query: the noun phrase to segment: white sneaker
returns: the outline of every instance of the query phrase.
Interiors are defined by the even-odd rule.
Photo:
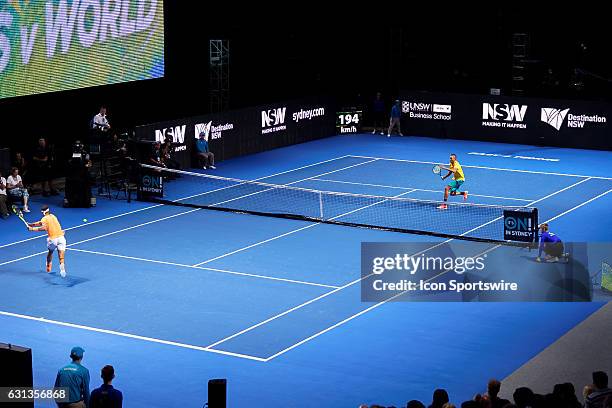
[[[68,275],[66,273],[64,264],[60,264],[60,275],[63,279],[64,278]]]
[[[387,134],[387,136],[389,139],[391,135],[389,134]]]
[[[216,167],[214,166],[209,166],[209,169],[216,169]]]
[[[22,211],[25,213],[30,213],[30,212],[29,208],[24,208]]]
[[[548,259],[546,259],[546,262],[553,263],[560,261],[558,257],[552,257]]]
[[[380,135],[384,135],[384,132],[380,132]]]
[[[405,136],[401,133],[399,133],[399,136]]]
[[[372,134],[376,134],[376,130],[374,130],[373,129]]]

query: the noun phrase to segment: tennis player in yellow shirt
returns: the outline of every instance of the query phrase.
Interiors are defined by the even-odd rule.
[[[450,157],[449,167],[440,166],[440,168],[449,171],[446,175],[442,177],[443,180],[452,174],[452,179],[449,183],[445,188],[444,195],[444,203],[437,208],[446,210],[448,208],[446,203],[448,199],[449,194],[453,196],[458,195],[462,195],[465,202],[468,197],[468,191],[462,191],[464,192],[459,191],[460,186],[464,183],[465,177],[461,166],[457,159],[456,154],[451,154]]]
[[[42,219],[38,222],[28,224],[28,229],[31,231],[46,231],[48,235],[47,242],[48,251],[46,269],[47,273],[50,273],[52,268],[52,263],[53,253],[57,248],[60,265],[60,274],[62,278],[66,277],[65,264],[64,265],[65,258],[66,242],[63,230],[56,216],[50,213],[50,208],[46,205],[42,205],[41,210],[43,215]]]

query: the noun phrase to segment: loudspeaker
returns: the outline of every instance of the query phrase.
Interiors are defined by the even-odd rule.
[[[208,383],[208,408],[226,408],[227,379],[211,379]]]
[[[0,343],[0,367],[3,367],[0,371],[0,387],[33,387],[32,356],[31,349],[23,347],[8,344]],[[34,402],[29,403],[25,402],[16,404],[13,406],[27,408],[34,408]],[[0,406],[5,406],[1,404]]]
[[[27,387],[33,387],[32,360],[32,356],[31,349],[23,347],[8,344],[0,343],[0,362],[2,362],[2,370],[0,370],[0,387],[8,387],[12,386]]]

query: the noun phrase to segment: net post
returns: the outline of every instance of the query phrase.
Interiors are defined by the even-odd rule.
[[[538,213],[538,209],[537,208],[533,208],[532,217],[533,223],[532,221],[533,228],[532,226],[533,232],[533,240],[531,246],[534,246],[535,249],[535,245],[538,241],[539,221]]]
[[[322,190],[321,192],[320,190],[318,194],[319,196],[319,205],[320,215],[320,219],[324,219],[323,202]]]

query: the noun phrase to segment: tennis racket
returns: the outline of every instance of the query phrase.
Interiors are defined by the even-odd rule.
[[[441,169],[440,165],[434,165],[432,169],[432,171],[433,173],[442,177],[441,173]]]
[[[22,212],[16,205],[12,205],[11,208],[13,213],[18,216],[19,219],[23,222],[26,227],[29,227],[29,225],[25,219]]]

